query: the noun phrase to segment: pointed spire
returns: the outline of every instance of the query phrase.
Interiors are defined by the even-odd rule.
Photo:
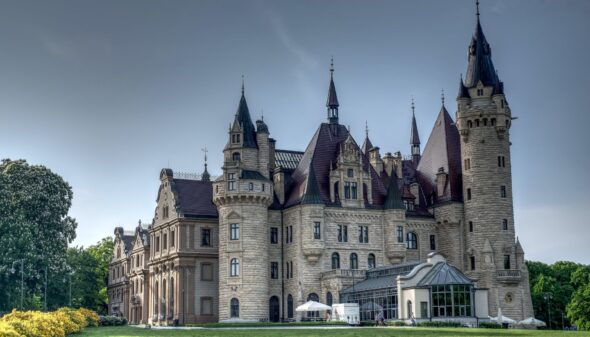
[[[207,166],[207,153],[208,151],[206,145],[205,147],[201,149],[204,153],[204,171],[201,177],[201,181],[210,181],[210,174],[208,173]]]
[[[244,93],[244,89],[243,76],[242,77],[242,86],[241,93],[242,93],[232,128],[238,127],[242,129],[243,135],[243,142],[242,140],[243,147],[257,148],[254,124],[252,122]]]
[[[415,108],[413,96],[411,100],[412,118],[411,132],[410,143],[412,145],[419,145],[420,143],[419,135],[415,116]]]
[[[313,167],[311,160],[308,169],[307,181],[306,183],[305,192],[301,200],[301,204],[322,204],[324,203],[321,196],[318,185],[315,173]]]
[[[366,120],[365,131],[366,136],[363,144],[362,149],[363,154],[368,155],[369,151],[373,148],[373,145],[369,138],[369,134],[368,123]]]
[[[463,83],[462,74],[460,76],[460,82],[458,94],[457,99],[466,98],[470,98],[468,90]]]
[[[485,86],[494,86],[499,81],[491,57],[491,49],[486,39],[481,26],[479,10],[479,0],[476,3],[476,17],[477,15],[476,29],[471,41],[468,54],[468,68],[466,73],[465,84],[469,89],[477,85],[480,80]]]
[[[392,171],[385,201],[384,206],[385,209],[403,209],[405,208],[401,198],[400,190],[398,184],[398,180],[397,176],[394,171]]]
[[[338,123],[338,112],[339,104],[334,83],[333,76],[334,71],[333,58],[331,59],[330,76],[331,77],[330,82],[328,96],[326,106],[328,110],[328,120],[332,123]]]

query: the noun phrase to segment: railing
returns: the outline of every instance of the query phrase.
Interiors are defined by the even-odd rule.
[[[334,269],[329,271],[321,273],[321,278],[334,277],[347,277],[364,278],[365,276],[365,270],[349,269]]]
[[[202,180],[202,174],[191,172],[173,172],[173,178],[177,179],[194,180]],[[213,181],[218,178],[218,176],[210,175],[210,181]]]
[[[497,270],[497,275],[498,281],[506,283],[510,283],[517,282],[521,280],[521,274],[520,270],[499,270],[498,272]]]

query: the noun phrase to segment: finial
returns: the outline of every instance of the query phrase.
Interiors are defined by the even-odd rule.
[[[244,94],[244,76],[242,73],[242,82],[241,91],[243,97]]]
[[[369,131],[368,127],[368,123],[366,120],[365,125],[366,138],[368,138]]]
[[[206,146],[200,150],[203,152],[204,152],[204,157],[205,169],[207,166],[207,153],[208,151]]]
[[[331,56],[331,63],[330,67],[331,77],[333,76],[334,68],[333,56],[332,58]]]
[[[413,115],[414,115],[415,111],[415,109],[414,98],[412,94],[411,99],[411,107]]]
[[[441,89],[441,100],[443,107],[445,102],[444,90],[445,89]]]
[[[264,121],[264,117],[263,110],[261,107],[261,121],[265,122]]]
[[[479,0],[476,0],[476,11],[477,19],[479,20],[480,13],[479,10]]]
[[[138,226],[141,227],[142,221],[141,223],[141,219],[139,219],[138,222]]]

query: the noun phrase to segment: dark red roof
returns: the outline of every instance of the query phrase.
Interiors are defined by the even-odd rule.
[[[172,185],[175,190],[175,194],[177,199],[177,203],[180,208],[180,210],[186,217],[195,217],[218,218],[217,208],[212,201],[212,182],[208,181],[204,181],[183,179],[174,179],[174,184]]]
[[[437,201],[462,201],[462,175],[460,145],[460,138],[458,130],[452,119],[446,109],[443,105],[436,120],[417,169],[416,179],[422,187],[427,197],[436,192],[435,185],[436,174],[441,166],[449,176],[449,187],[446,195],[437,198]]]
[[[289,207],[300,203],[305,191],[307,185],[308,171],[313,169],[319,190],[319,194],[324,204],[331,204],[330,196],[329,175],[331,170],[330,165],[336,164],[338,156],[340,144],[348,138],[349,134],[347,128],[339,124],[332,124],[322,123],[312,138],[297,167],[293,173],[289,184],[286,189],[286,198],[285,207]],[[373,203],[377,205],[383,205],[387,191],[380,178],[370,164],[368,159],[365,155],[361,155],[363,168],[366,172],[370,172],[372,179]]]

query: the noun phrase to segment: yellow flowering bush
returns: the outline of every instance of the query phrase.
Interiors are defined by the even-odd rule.
[[[95,311],[90,310],[86,308],[79,308],[78,311],[79,312],[86,318],[87,324],[88,326],[92,326],[96,327],[99,326],[100,319],[98,315]]]
[[[91,326],[98,320],[98,316],[92,311],[87,309],[81,310],[77,310],[70,308],[62,308],[53,312],[26,311],[24,312],[14,310],[0,319],[0,337],[64,337],[70,334],[82,331],[92,321]]]
[[[24,336],[16,331],[11,325],[6,322],[2,321],[0,321],[0,337],[24,337]]]

